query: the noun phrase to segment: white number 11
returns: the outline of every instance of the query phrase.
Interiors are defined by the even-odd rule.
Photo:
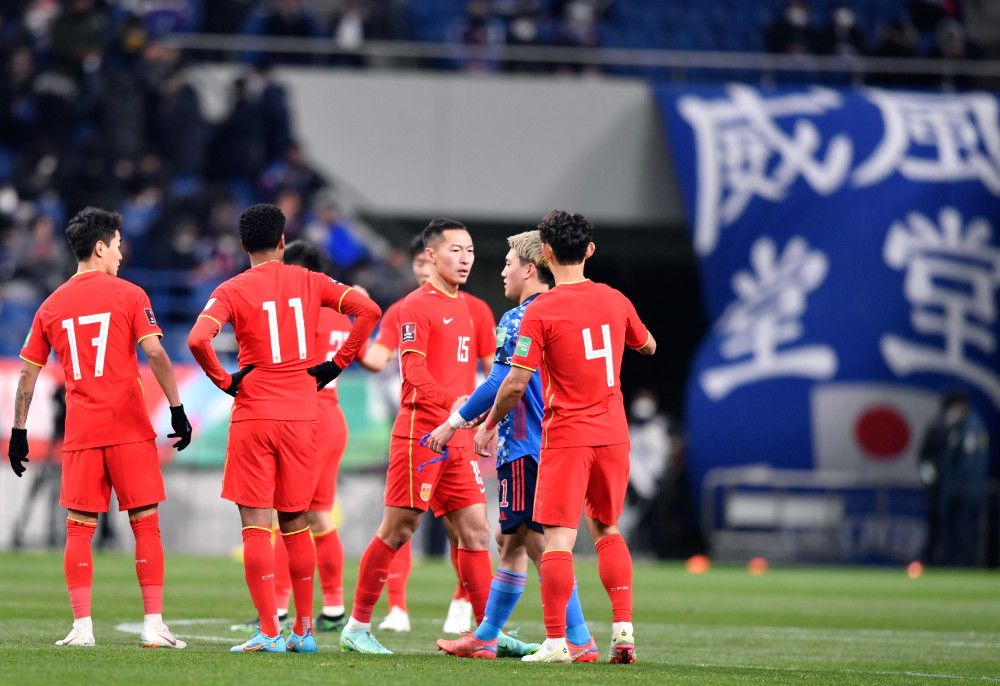
[[[603,341],[603,348],[595,350],[593,345],[590,328],[582,329],[586,359],[591,360],[603,358],[605,362],[607,386],[614,387],[614,379],[610,330],[610,324],[602,324],[601,329]]]
[[[273,363],[278,363],[282,362],[278,329],[276,305],[275,301],[266,301],[262,303],[262,307],[267,313]],[[307,353],[304,325],[303,307],[301,298],[290,298],[288,304],[294,312],[299,354],[299,359],[306,359]]]

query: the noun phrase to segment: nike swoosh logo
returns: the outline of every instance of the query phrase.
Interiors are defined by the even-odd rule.
[[[450,324],[454,319],[453,317],[451,318],[443,318],[443,323],[446,325]]]
[[[177,645],[176,639],[173,638],[164,634],[160,634],[161,637],[173,646]]]

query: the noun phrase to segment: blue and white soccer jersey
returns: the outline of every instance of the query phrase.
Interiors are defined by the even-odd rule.
[[[541,533],[542,527],[532,520],[538,457],[541,444],[541,423],[544,409],[540,374],[536,371],[532,376],[525,392],[515,408],[498,424],[497,467],[501,532],[513,533],[522,523]],[[510,366],[525,309],[537,296],[536,294],[502,316],[497,331],[497,348],[494,364]]]

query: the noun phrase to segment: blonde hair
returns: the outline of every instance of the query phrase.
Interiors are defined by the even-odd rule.
[[[542,250],[542,244],[539,230],[535,229],[509,236],[507,240],[509,246],[524,264],[533,264],[538,272],[539,280],[552,286],[553,281],[551,272]]]

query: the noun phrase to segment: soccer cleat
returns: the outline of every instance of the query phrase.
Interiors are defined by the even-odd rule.
[[[186,642],[176,638],[170,631],[166,625],[161,623],[159,627],[147,630],[145,626],[140,635],[140,646],[144,648],[163,648],[182,649],[187,646]]]
[[[473,633],[468,633],[458,639],[438,639],[436,643],[437,649],[447,654],[459,657],[471,658],[494,659],[498,658],[498,639],[488,642],[477,639]]]
[[[374,636],[370,630],[349,631],[345,630],[341,632],[340,641],[341,650],[345,652],[354,652],[363,654],[382,655],[393,655],[392,651],[384,647]]]
[[[462,599],[453,599],[450,604],[446,618],[443,627],[443,632],[451,634],[463,634],[471,631],[473,627],[472,620],[472,607],[469,601]]]
[[[636,661],[635,650],[635,643],[631,624],[616,624],[612,638],[611,648],[609,658],[609,663],[614,664],[631,664]]]
[[[308,629],[304,634],[300,636],[293,632],[291,632],[286,642],[286,647],[288,652],[306,653],[317,653],[317,644],[312,629]]]
[[[599,656],[599,650],[592,636],[586,645],[577,645],[572,643],[567,640],[567,647],[573,662],[583,663],[596,662]]]
[[[345,614],[334,617],[324,614],[322,614],[314,619],[314,627],[317,632],[328,632],[341,631],[347,623],[347,618]]]
[[[529,643],[522,641],[518,638],[517,629],[507,632],[501,632],[497,639],[497,657],[503,658],[508,657],[523,657],[531,654],[540,649],[541,644],[535,643]]]
[[[407,632],[411,631],[411,625],[408,612],[397,606],[393,606],[387,615],[378,626],[378,630],[388,630],[398,632]]]
[[[568,663],[572,662],[565,639],[547,639],[536,652],[522,657],[522,662]]]
[[[280,633],[274,637],[268,637],[258,631],[246,641],[239,645],[230,648],[230,652],[238,653],[243,652],[271,652],[282,653],[287,652],[286,644]]]
[[[74,621],[73,626],[64,639],[55,642],[55,646],[68,647],[94,647],[96,643],[90,622],[87,619],[86,622]]]
[[[260,619],[256,617],[244,623],[236,624],[230,626],[230,630],[234,632],[244,633],[250,635],[257,633],[260,629]],[[284,630],[290,630],[293,626],[293,621],[287,614],[278,616],[279,625],[279,629]]]

